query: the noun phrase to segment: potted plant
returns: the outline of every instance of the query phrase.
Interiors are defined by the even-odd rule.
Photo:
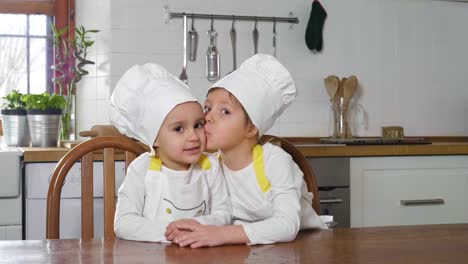
[[[58,143],[61,119],[62,113],[66,106],[66,101],[63,96],[45,92],[41,94],[26,94],[21,97],[21,101],[25,103],[29,128],[33,147],[56,147]]]
[[[58,86],[60,95],[66,96],[66,106],[63,112],[61,120],[62,124],[61,134],[60,138],[64,140],[73,139],[70,138],[71,130],[74,125],[72,122],[72,114],[76,84],[89,72],[85,70],[85,66],[95,64],[94,62],[87,59],[88,53],[88,48],[94,44],[94,41],[90,40],[88,34],[100,32],[97,30],[87,30],[82,26],[77,27],[75,37],[71,39],[66,39],[64,34],[67,32],[67,27],[59,30],[52,24],[52,29],[54,33],[55,59],[56,64],[51,67],[55,70],[55,78],[52,79]]]
[[[7,145],[14,146],[30,146],[30,136],[25,107],[25,103],[21,99],[22,95],[18,90],[13,90],[3,98],[6,102],[2,107],[1,113],[3,117],[4,140]]]

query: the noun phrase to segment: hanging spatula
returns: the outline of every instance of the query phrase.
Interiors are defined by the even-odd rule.
[[[230,32],[231,44],[232,44],[233,60],[233,69],[232,71],[236,70],[237,66],[236,53],[236,43],[237,35],[234,23],[235,23],[235,19],[233,16],[232,24]]]
[[[276,57],[276,37],[277,39],[276,30],[276,18],[274,18],[273,25],[273,56]]]
[[[186,84],[188,84],[187,67],[187,15],[184,14],[183,17],[183,68],[181,73],[179,77],[179,79],[185,83]]]
[[[255,19],[255,23],[253,32],[252,33],[253,37],[254,49],[254,54],[257,54],[258,52],[258,45],[259,33],[257,27],[257,19]]]

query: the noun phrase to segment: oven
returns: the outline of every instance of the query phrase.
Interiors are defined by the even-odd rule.
[[[334,221],[338,223],[335,227],[350,227],[350,190],[349,186],[350,182],[350,161],[349,157],[327,157],[323,158],[306,158],[315,175],[319,191],[321,212],[318,214],[325,215],[333,215]]]

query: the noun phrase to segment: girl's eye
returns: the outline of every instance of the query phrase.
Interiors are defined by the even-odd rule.
[[[203,128],[204,124],[204,122],[199,122],[195,124],[194,128],[199,129],[199,128]]]
[[[204,112],[207,113],[211,111],[211,108],[209,107],[204,107]]]
[[[222,112],[223,114],[228,115],[230,114],[230,111],[226,109],[223,109]]]
[[[182,132],[183,131],[183,127],[182,126],[178,126],[174,128],[174,131],[178,132]]]

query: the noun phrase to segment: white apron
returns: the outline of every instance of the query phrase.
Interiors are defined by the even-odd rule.
[[[184,218],[191,218],[203,215],[207,215],[210,213],[209,202],[210,198],[209,191],[209,187],[204,169],[196,168],[191,167],[189,176],[192,180],[196,173],[202,174],[195,182],[183,183],[180,181],[175,182],[168,176],[161,172],[162,167],[161,162],[156,156],[151,157],[150,166],[145,178],[146,191],[145,202],[143,213],[144,216],[150,219],[154,219],[156,223],[166,226],[172,222]],[[199,163],[203,167],[209,159],[203,155],[200,159]]]
[[[243,207],[246,214],[243,220],[258,221],[258,219],[265,219],[272,216],[272,205],[269,199],[271,184],[267,177],[265,170],[265,165],[263,149],[261,145],[257,144],[253,150],[253,161],[257,182],[265,197],[265,201],[253,210],[249,210],[248,207]],[[313,194],[307,190],[306,182],[303,182],[301,192],[301,197],[300,201],[301,211],[300,228],[301,230],[314,228],[327,229],[327,227],[322,220],[312,208],[312,202]]]

